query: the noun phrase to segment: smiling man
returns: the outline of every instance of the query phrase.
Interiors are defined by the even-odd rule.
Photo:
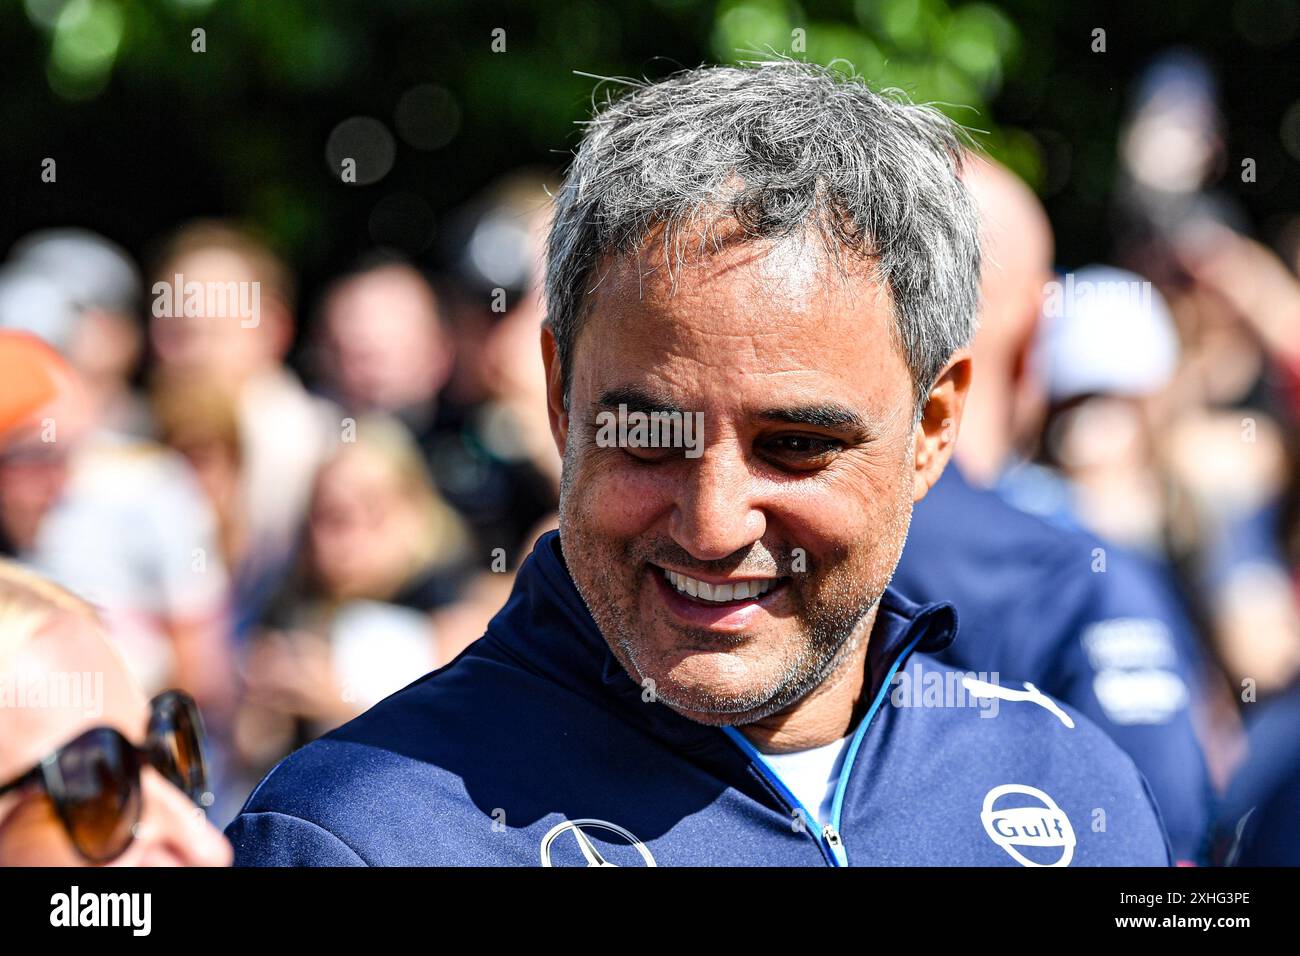
[[[874,94],[862,82],[797,62],[689,71],[610,103],[589,125],[556,204],[548,252],[548,320],[542,335],[552,429],[564,462],[559,531],[543,537],[521,569],[512,595],[483,638],[456,660],[284,761],[258,788],[229,830],[240,864],[797,865],[1166,865],[1169,851],[1150,794],[1129,759],[1080,716],[1026,687],[963,679],[930,656],[953,641],[956,621],[947,604],[914,605],[888,588],[915,502],[935,483],[949,458],[968,385],[980,262],[976,214],[959,177],[961,143],[938,112]],[[703,423],[702,454],[606,426],[610,413]]]

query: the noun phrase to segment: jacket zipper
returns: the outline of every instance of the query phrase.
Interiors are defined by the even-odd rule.
[[[897,657],[887,673],[878,693],[849,743],[842,766],[832,804],[831,820],[824,825],[807,810],[757,749],[734,727],[723,727],[724,731],[749,758],[763,776],[789,804],[787,810],[799,812],[803,818],[818,827],[819,837],[814,839],[832,867],[844,867],[848,865],[847,852],[839,832],[842,817],[843,801],[852,768],[871,722],[885,699],[900,666],[909,656],[923,635],[918,633]]]
[[[789,805],[787,809],[798,814],[819,836],[814,838],[831,866],[838,867],[847,865],[843,842],[835,828],[831,824],[822,825],[818,820],[799,800],[755,747],[734,727],[723,727],[726,733],[749,758],[751,762]]]

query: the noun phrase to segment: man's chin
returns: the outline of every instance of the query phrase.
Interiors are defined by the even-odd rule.
[[[771,701],[771,692],[738,655],[725,651],[710,650],[681,652],[663,666],[644,669],[643,687],[650,687],[646,680],[652,681],[656,699],[683,716],[706,725],[730,725],[754,719]]]

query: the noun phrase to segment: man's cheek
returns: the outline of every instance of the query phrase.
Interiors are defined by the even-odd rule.
[[[592,462],[575,477],[571,492],[580,499],[584,513],[593,524],[607,531],[644,528],[653,521],[655,515],[663,509],[666,499],[662,482],[655,477],[647,474],[645,466],[629,465],[623,462],[605,460]]]
[[[804,495],[785,502],[785,507],[772,509],[775,517],[787,531],[786,538],[790,564],[789,572],[793,574],[818,575],[851,559],[856,552],[869,545],[872,534],[872,522],[864,507],[865,503],[853,498],[830,495]]]

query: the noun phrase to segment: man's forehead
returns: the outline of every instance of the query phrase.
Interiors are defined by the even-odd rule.
[[[595,272],[590,304],[595,310],[608,305],[611,297],[625,301],[628,290],[637,289],[637,299],[650,303],[702,296],[758,296],[789,309],[812,308],[831,299],[889,308],[892,302],[886,285],[879,280],[875,262],[852,254],[824,241],[819,232],[812,229],[777,238],[743,238],[700,228],[680,234],[657,230],[649,234],[634,250],[608,255]]]
[[[852,403],[879,389],[901,394],[910,387],[907,368],[898,345],[890,297],[869,262],[835,262],[815,235],[737,242],[674,263],[649,245],[607,262],[589,302],[580,338],[587,341],[577,349],[575,370],[592,384],[592,400],[611,388],[640,383],[661,392],[749,392],[756,388],[779,390],[782,403]]]

